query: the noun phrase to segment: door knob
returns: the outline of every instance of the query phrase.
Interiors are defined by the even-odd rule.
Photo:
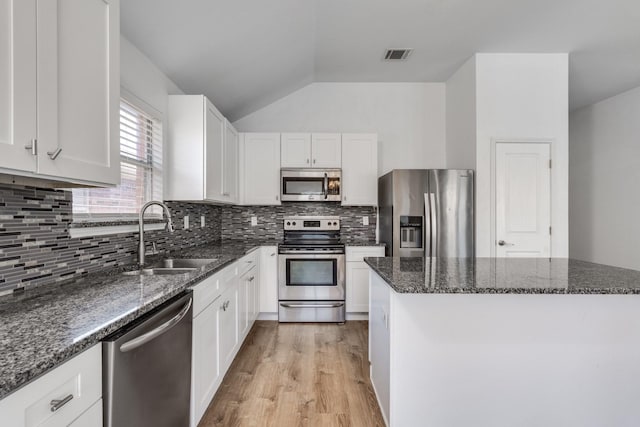
[[[507,243],[503,240],[499,240],[498,243],[498,245],[503,246],[507,245],[505,244]]]

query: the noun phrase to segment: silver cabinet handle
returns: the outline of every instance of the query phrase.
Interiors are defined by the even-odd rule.
[[[183,319],[191,307],[192,303],[192,299],[190,299],[183,307],[177,315],[153,330],[148,332],[121,345],[119,350],[122,352],[128,352],[143,345],[169,330]]]
[[[508,244],[503,240],[499,240],[498,243],[499,246],[504,246]]]
[[[281,306],[287,308],[335,308],[340,307],[344,305],[344,303],[340,303],[320,304],[305,304],[285,303],[280,303]]]
[[[313,159],[313,164],[316,164],[316,159]]]
[[[230,303],[230,301],[228,300],[224,302],[221,307],[223,311],[227,311],[226,310],[228,307]]]
[[[37,155],[37,139],[33,138],[35,139],[31,139],[30,143],[24,147],[25,149],[30,150],[31,150],[31,154],[35,156]]]
[[[255,279],[255,276],[253,276],[249,278],[248,281],[251,282]]]
[[[269,256],[273,257],[277,254],[273,253]]]
[[[276,195],[275,198],[277,202],[279,200],[279,196]]]
[[[223,192],[222,195],[228,197],[230,196],[230,193],[228,192]]]
[[[73,399],[73,394],[68,395],[62,399],[55,399],[51,400],[50,404],[50,408],[51,412],[54,412],[58,410]]]
[[[306,160],[307,165],[308,164],[310,163],[310,159],[308,157]]]
[[[47,152],[47,154],[51,160],[55,160],[58,157],[62,150],[62,148],[57,148],[55,151],[51,152]]]

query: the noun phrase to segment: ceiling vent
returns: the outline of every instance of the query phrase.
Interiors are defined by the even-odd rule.
[[[387,49],[384,56],[384,61],[404,61],[409,57],[413,50],[412,48],[404,48],[400,49]]]

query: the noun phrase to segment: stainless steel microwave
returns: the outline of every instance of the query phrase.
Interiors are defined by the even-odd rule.
[[[281,201],[341,201],[341,169],[281,169]]]

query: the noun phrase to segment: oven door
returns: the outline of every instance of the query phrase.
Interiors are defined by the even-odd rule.
[[[281,169],[281,201],[341,201],[340,187],[341,175],[341,170],[309,170]]]
[[[279,257],[279,300],[284,301],[332,301],[345,299],[345,254],[299,254],[291,255],[282,253]]]

